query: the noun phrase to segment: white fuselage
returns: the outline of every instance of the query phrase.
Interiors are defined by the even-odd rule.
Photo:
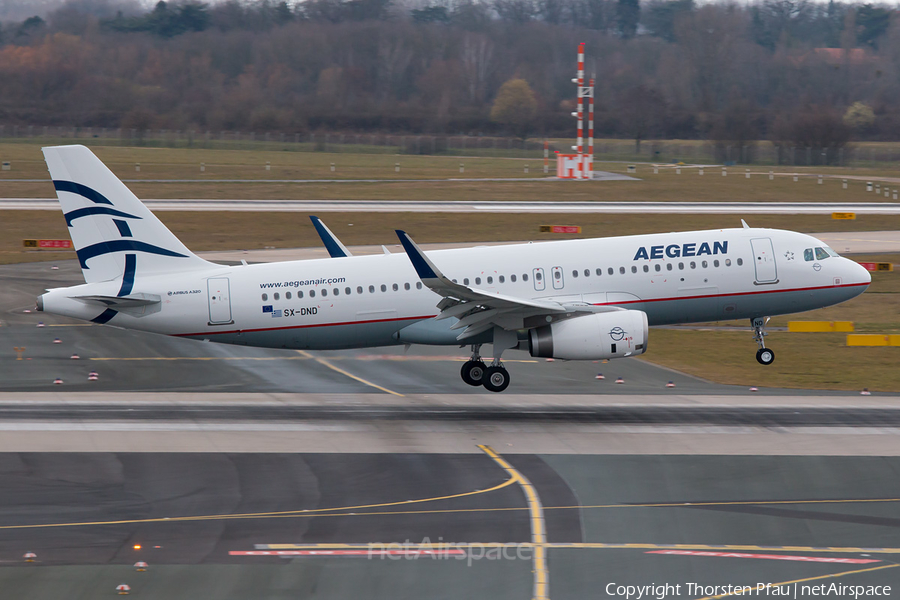
[[[870,282],[870,275],[855,262],[834,255],[806,260],[803,252],[826,245],[810,236],[783,230],[744,228],[467,248],[428,252],[428,257],[448,277],[478,290],[529,299],[550,299],[566,304],[606,305],[645,311],[651,325],[749,318],[805,311],[841,302],[862,293]],[[410,343],[457,344],[457,331],[449,331],[452,319],[426,326],[409,327],[437,316],[440,297],[422,285],[408,257],[403,253],[212,268],[208,271],[136,278],[132,293],[160,296],[161,302],[155,311],[124,310],[108,320],[111,325],[191,338],[246,345],[306,349],[332,349]],[[121,282],[111,281],[51,290],[42,297],[43,310],[87,320],[97,318],[97,304],[78,300],[73,296],[116,295]]]

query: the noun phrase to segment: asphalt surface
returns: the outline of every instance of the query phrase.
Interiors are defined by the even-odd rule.
[[[503,455],[512,472],[482,452],[465,455],[403,454],[343,454],[13,453],[0,455],[0,477],[6,483],[0,499],[0,588],[6,598],[95,598],[114,594],[115,586],[127,582],[134,596],[156,598],[472,598],[513,599],[534,597],[533,502],[540,504],[548,560],[541,570],[548,584],[546,598],[610,597],[608,584],[682,586],[671,598],[701,598],[712,594],[690,592],[687,583],[705,586],[775,584],[802,579],[848,585],[900,585],[900,569],[896,568],[900,457],[756,457]],[[432,549],[438,543],[461,553],[378,556],[377,551]],[[512,544],[506,555],[487,553],[488,543]],[[147,573],[134,572],[137,560],[150,564]],[[37,555],[35,563],[25,563],[22,557],[29,550]],[[722,553],[726,556],[670,554],[674,552]],[[529,481],[534,496],[527,495],[521,479]],[[798,599],[818,596],[800,591]]]
[[[0,402],[0,421],[52,421],[75,420],[98,421],[168,421],[172,420],[245,422],[338,421],[405,421],[444,422],[467,421],[518,423],[566,423],[620,425],[693,425],[773,427],[861,427],[900,428],[900,408],[792,406],[650,405],[642,403],[630,406],[597,404],[592,406],[545,405],[531,406],[491,404],[445,405],[374,405],[364,404],[274,405],[254,403],[200,404],[182,403],[122,402],[106,400],[54,403]]]

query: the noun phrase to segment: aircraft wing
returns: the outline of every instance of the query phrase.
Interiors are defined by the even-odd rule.
[[[315,216],[309,216],[317,232],[325,246],[331,258],[347,257],[352,256],[350,252],[320,219]]]
[[[424,285],[444,298],[436,305],[441,311],[436,320],[454,317],[460,320],[450,329],[465,329],[456,339],[463,340],[497,326],[507,330],[517,330],[546,324],[546,316],[571,316],[577,312],[602,312],[619,309],[593,306],[586,304],[563,304],[555,301],[522,298],[478,289],[456,283],[446,277],[404,231],[396,230],[401,243],[418,275]]]

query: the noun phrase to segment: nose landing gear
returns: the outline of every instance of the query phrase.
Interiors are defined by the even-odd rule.
[[[775,358],[775,354],[773,350],[766,348],[764,338],[768,335],[765,331],[765,326],[771,318],[767,317],[763,318],[760,317],[750,320],[755,333],[753,340],[758,343],[759,349],[756,354],[756,358],[759,363],[763,365],[769,365],[773,363]]]

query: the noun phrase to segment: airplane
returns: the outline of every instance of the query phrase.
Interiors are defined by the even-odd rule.
[[[209,262],[195,255],[85,146],[44,147],[43,151],[85,280],[83,285],[50,289],[37,298],[37,310],[98,323],[197,340],[275,348],[327,350],[408,344],[471,346],[471,357],[460,368],[464,383],[498,393],[509,387],[510,376],[500,359],[507,349],[527,350],[534,357],[574,360],[602,360],[637,356],[647,351],[650,325],[749,319],[758,347],[757,362],[770,366],[776,355],[765,344],[765,326],[771,316],[811,310],[843,302],[861,294],[871,282],[870,274],[858,264],[840,256],[815,237],[791,231],[748,227],[746,221],[738,228],[424,251],[404,231],[397,231],[404,253],[353,256],[320,220],[312,218],[332,257],[323,259],[229,266]],[[492,345],[490,365],[479,354],[483,344]]]

